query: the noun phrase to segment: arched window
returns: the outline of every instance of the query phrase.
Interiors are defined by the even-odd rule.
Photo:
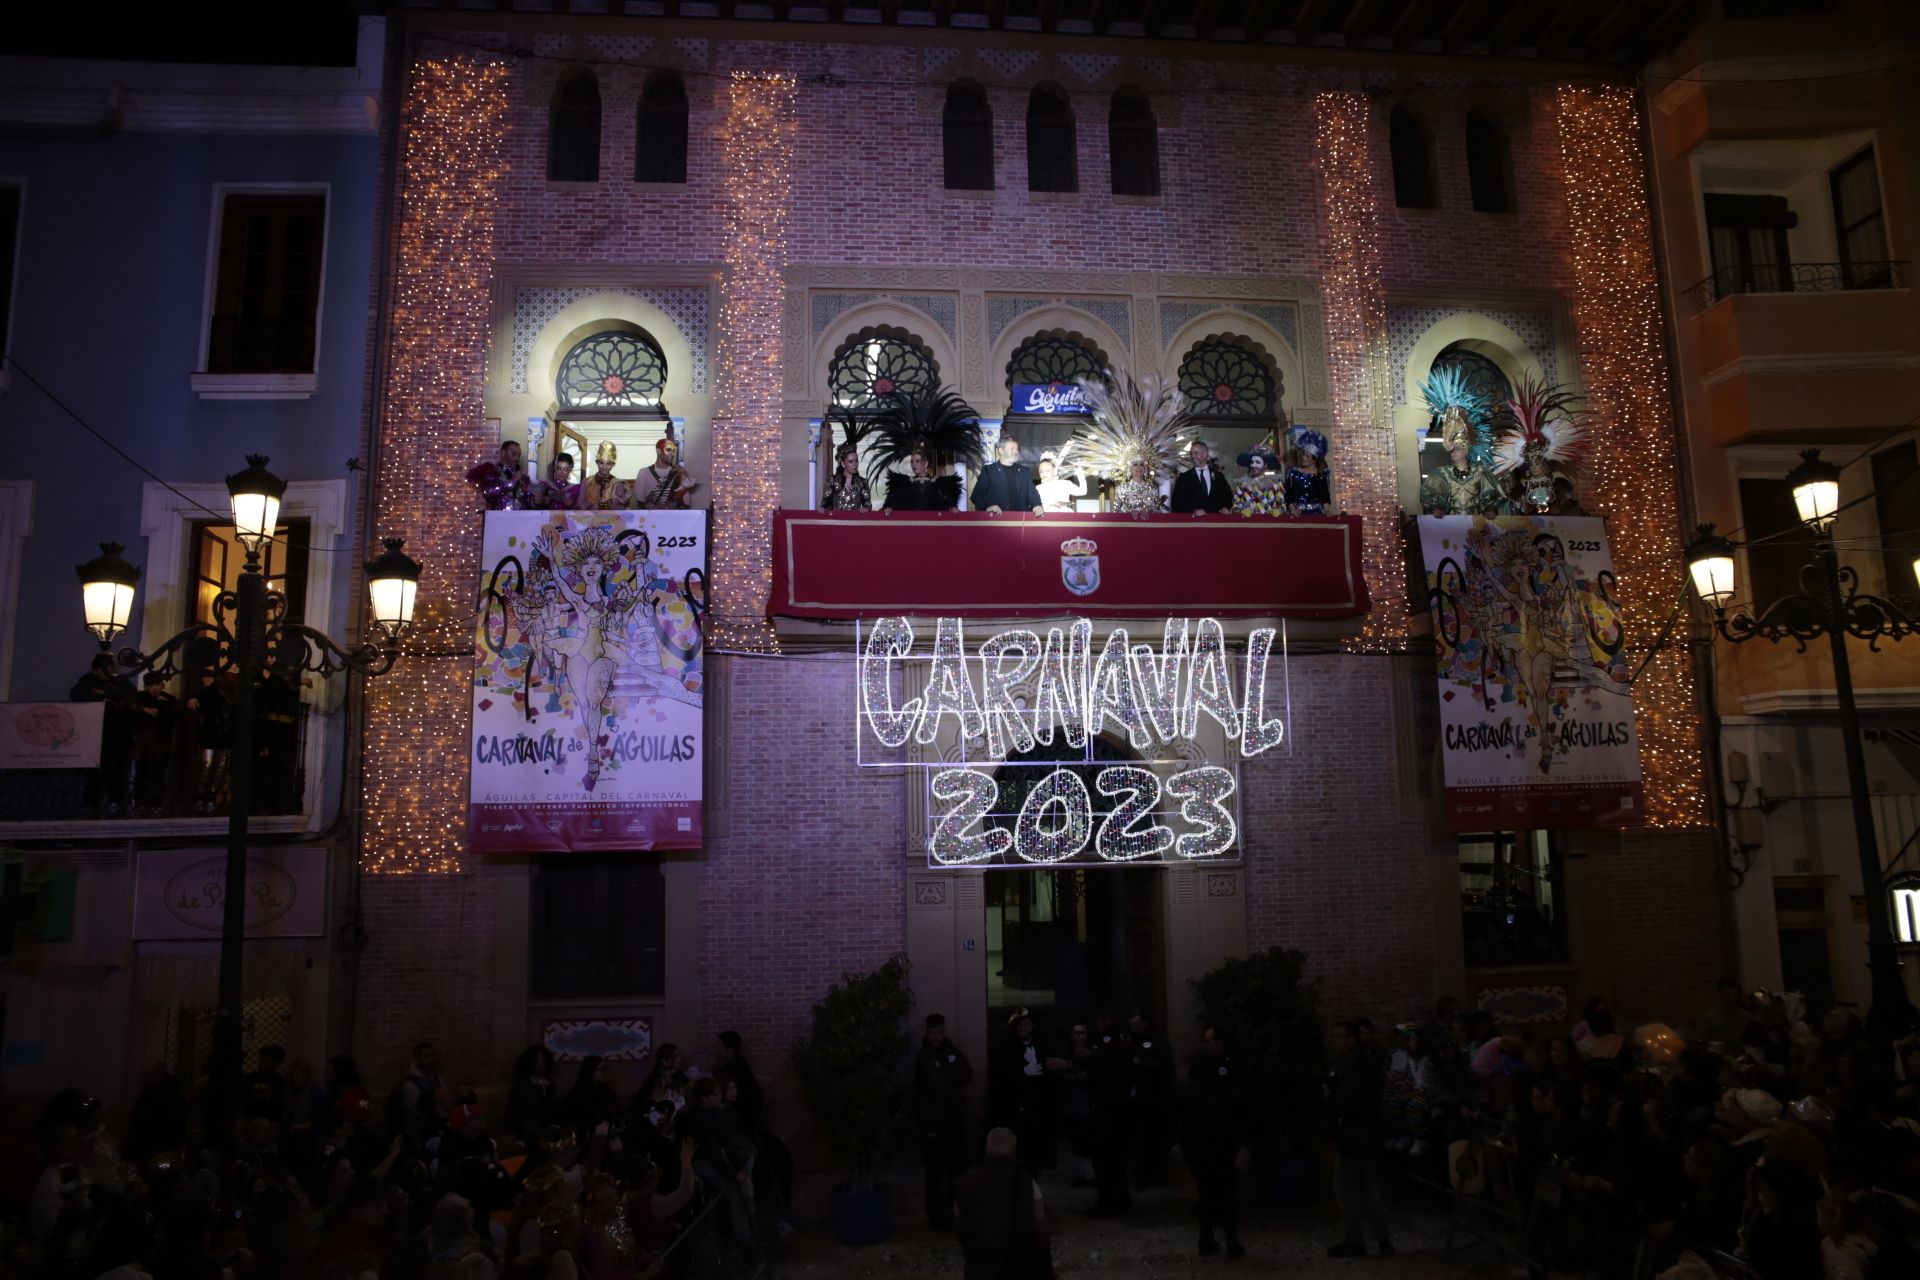
[[[1107,364],[1105,355],[1078,333],[1053,330],[1031,336],[1015,350],[1007,368],[1008,387],[1019,384],[1071,383],[1077,378],[1101,379]]]
[[[1077,192],[1077,172],[1074,117],[1071,106],[1064,92],[1051,84],[1035,87],[1030,97],[1026,120],[1029,190],[1036,192]]]
[[[1227,335],[1214,335],[1195,343],[1178,366],[1179,385],[1194,417],[1205,422],[1259,424],[1277,422],[1282,389],[1281,379],[1261,350],[1248,339]]]
[[[679,75],[670,71],[658,71],[647,79],[639,102],[634,178],[638,182],[684,183],[686,178],[688,139],[688,104],[684,83]]]
[[[615,412],[646,417],[669,417],[662,399],[667,376],[666,358],[657,344],[646,334],[630,330],[608,330],[590,335],[576,343],[562,359],[556,381],[556,397],[561,410]]]
[[[1396,203],[1401,208],[1434,208],[1437,204],[1430,147],[1425,128],[1414,114],[1403,106],[1395,106],[1390,115],[1390,151]]]
[[[1468,113],[1466,120],[1466,146],[1472,210],[1482,212],[1512,212],[1515,207],[1510,147],[1505,130],[1493,120],[1476,109]]]
[[[963,81],[949,87],[943,118],[944,166],[944,187],[956,190],[992,190],[994,185],[994,163],[991,107],[983,90],[975,82]]]
[[[591,72],[582,70],[569,76],[557,86],[550,109],[547,178],[552,181],[591,182],[598,180],[601,110],[597,81]]]
[[[1141,93],[1122,89],[1113,95],[1109,115],[1109,135],[1112,193],[1118,195],[1157,196],[1160,192],[1156,121],[1149,101]]]
[[[924,391],[939,386],[938,368],[921,340],[906,331],[888,326],[871,326],[860,330],[838,348],[829,366],[829,389],[833,408],[859,414],[890,409],[894,398],[913,399]]]

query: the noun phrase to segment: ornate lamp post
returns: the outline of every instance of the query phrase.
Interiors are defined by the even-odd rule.
[[[1714,610],[1714,626],[1720,636],[1735,645],[1761,638],[1777,643],[1791,640],[1802,653],[1810,641],[1824,634],[1829,640],[1869,932],[1869,968],[1872,976],[1873,1012],[1879,1025],[1902,1026],[1912,1015],[1896,948],[1878,848],[1846,638],[1863,639],[1876,651],[1881,640],[1897,640],[1920,632],[1920,623],[1891,600],[1859,591],[1857,571],[1840,563],[1831,533],[1838,512],[1840,468],[1822,460],[1816,448],[1802,452],[1803,462],[1787,475],[1801,522],[1815,535],[1813,561],[1800,569],[1801,592],[1776,600],[1757,613],[1751,606],[1734,606],[1734,542],[1715,533],[1711,524],[1702,525],[1686,554],[1695,592]],[[1919,558],[1913,567],[1920,578]]]
[[[345,670],[376,677],[390,669],[399,655],[399,638],[411,621],[421,566],[403,554],[401,539],[385,539],[386,552],[365,565],[369,596],[369,619],[380,640],[350,652],[316,629],[284,619],[285,597],[268,591],[261,569],[261,549],[273,539],[286,482],[266,470],[266,456],[248,455],[248,468],[227,478],[236,535],[245,548],[245,563],[235,588],[214,598],[214,621],[194,623],[146,654],[130,647],[119,651],[119,663],[132,674],[152,670],[170,678],[185,670],[236,675],[231,751],[231,795],[223,897],[218,1004],[210,1065],[207,1119],[208,1139],[222,1144],[237,1096],[241,1051],[242,973],[249,819],[253,795],[255,689],[270,659],[277,670],[314,672],[324,678]],[[119,544],[102,544],[103,555],[79,567],[87,626],[105,652],[127,627],[139,571],[119,557]]]

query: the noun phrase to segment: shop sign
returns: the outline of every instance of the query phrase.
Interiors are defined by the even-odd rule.
[[[0,703],[0,769],[92,769],[100,765],[105,703]]]
[[[1017,414],[1045,415],[1086,414],[1090,412],[1079,386],[1071,383],[1054,382],[1045,384],[1012,384],[1009,412]]]
[[[134,892],[133,937],[142,941],[171,941],[218,938],[222,930],[226,899],[226,854],[224,850],[144,850],[139,851]],[[324,910],[327,864],[326,849],[315,846],[252,849],[247,856],[244,916],[245,937],[252,939],[323,936],[326,931]]]
[[[651,1053],[651,1017],[553,1019],[543,1022],[542,1044],[554,1054],[556,1061],[574,1062],[596,1057],[610,1061],[636,1061],[646,1059]]]

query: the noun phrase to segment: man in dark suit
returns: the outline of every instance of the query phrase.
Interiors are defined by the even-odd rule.
[[[1020,446],[1013,438],[1004,435],[999,439],[997,461],[984,466],[970,498],[972,510],[997,514],[1003,511],[1029,511],[1036,515],[1042,513],[1043,505],[1029,468],[1019,462]]]
[[[1175,513],[1218,513],[1232,507],[1233,493],[1230,483],[1211,463],[1209,446],[1196,440],[1190,447],[1191,469],[1180,474],[1172,487],[1171,510]]]

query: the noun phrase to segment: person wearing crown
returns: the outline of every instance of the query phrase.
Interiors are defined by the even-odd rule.
[[[466,473],[466,479],[478,489],[488,510],[512,510],[525,508],[529,504],[530,484],[522,467],[522,446],[517,440],[505,440],[499,447],[496,461],[481,462]]]
[[[678,462],[679,452],[677,443],[669,436],[656,441],[656,462],[635,476],[633,506],[645,509],[686,509],[690,506],[689,495],[699,485]]]
[[[1282,515],[1285,511],[1284,481],[1277,456],[1263,444],[1239,454],[1235,462],[1247,471],[1246,477],[1235,491],[1232,512],[1243,517]]]
[[[869,481],[859,473],[859,446],[856,440],[850,439],[843,443],[836,455],[836,469],[826,486],[821,508],[828,511],[870,511],[872,506]]]
[[[1509,426],[1495,445],[1492,472],[1507,484],[1512,510],[1522,514],[1582,515],[1573,478],[1580,468],[1590,445],[1591,412],[1578,408],[1575,395],[1532,375],[1523,377],[1506,405]]]
[[[574,508],[578,500],[580,486],[571,482],[574,460],[571,454],[559,451],[548,467],[548,479],[533,484],[529,498],[529,508],[537,510],[566,510]]]
[[[595,450],[595,473],[579,486],[575,504],[577,509],[595,511],[623,510],[631,505],[632,485],[615,477],[614,470],[618,456],[617,446],[610,440],[602,440]]]
[[[1331,504],[1330,477],[1325,461],[1329,443],[1323,433],[1297,426],[1290,431],[1291,461],[1286,478],[1286,501],[1291,513],[1298,515],[1323,515]]]
[[[1447,409],[1441,425],[1441,436],[1448,455],[1448,463],[1425,476],[1420,484],[1420,509],[1427,515],[1497,515],[1506,501],[1500,485],[1486,468],[1471,457],[1473,428],[1463,407],[1455,405]]]

